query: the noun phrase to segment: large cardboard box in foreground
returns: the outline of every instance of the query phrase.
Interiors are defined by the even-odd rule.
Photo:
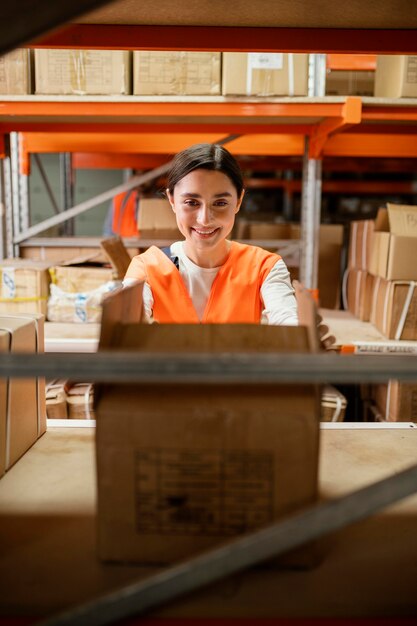
[[[369,271],[373,274],[389,280],[417,280],[417,206],[397,205],[387,203],[387,209],[380,209],[377,216],[372,240],[371,253],[369,265]]]
[[[106,561],[153,563],[172,563],[213,547],[235,536],[269,524],[278,519],[314,502],[317,496],[320,402],[317,388],[309,385],[225,385],[195,384],[177,386],[167,385],[112,384],[101,388],[97,403],[98,532],[99,556]],[[248,325],[162,325],[128,324],[115,327],[112,348],[137,352],[169,352],[175,354],[261,352],[278,353],[291,352],[305,353],[316,347],[310,328]]]
[[[27,259],[15,258],[17,259],[5,259],[0,261],[0,314],[10,314],[17,315],[29,313],[34,313],[46,315],[47,303],[49,292],[50,276],[48,271],[49,263],[41,261],[34,261]]]
[[[222,95],[282,96],[304,96],[308,94],[308,54],[303,54],[225,52],[223,58]]]
[[[4,55],[0,56],[0,95],[26,95],[31,93],[31,81],[30,50],[26,49],[17,49]]]
[[[375,88],[374,93],[375,97],[397,98],[404,97],[417,97],[417,55],[412,55],[408,56],[404,55],[379,55],[377,58],[377,65],[375,79]]]
[[[151,51],[133,51],[133,93],[137,95],[220,95],[221,57],[221,52]]]
[[[37,94],[79,95],[90,94],[117,95],[130,93],[130,69],[131,57],[129,51],[117,50],[80,50],[58,49],[35,49],[35,90]]]
[[[175,215],[167,199],[159,198],[150,198],[148,199],[141,199],[139,203],[138,225],[139,235],[141,238],[158,239],[170,239],[173,241],[184,239],[177,226]]]
[[[46,430],[45,383],[44,378],[23,379],[19,378],[0,379],[0,476],[13,465]],[[44,319],[42,315],[25,314],[21,316],[0,316],[0,352],[6,353],[13,352],[43,352],[44,338]]]

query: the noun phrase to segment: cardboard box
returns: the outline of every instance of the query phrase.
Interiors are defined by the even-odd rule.
[[[26,95],[32,93],[31,84],[31,62],[30,50],[26,49],[17,49],[0,57],[0,95]]]
[[[50,276],[48,270],[50,264],[40,261],[33,261],[26,259],[5,259],[0,261],[0,314],[12,314],[17,315],[29,313],[33,313],[46,315],[47,303],[49,292]]]
[[[67,419],[68,415],[67,402],[65,386],[67,381],[63,380],[54,380],[47,384],[46,389],[46,403],[47,419]]]
[[[58,266],[51,267],[49,271],[52,279],[53,284],[63,291],[69,293],[89,292],[99,288],[106,283],[114,279],[115,273],[112,267],[106,266],[99,262],[95,261],[95,255],[83,255],[64,262]]]
[[[373,96],[375,83],[375,71],[340,70],[329,70],[326,75],[326,95],[343,96],[349,95],[366,96]]]
[[[376,219],[372,241],[369,271],[373,274],[389,280],[417,280],[417,206],[387,204],[387,209],[380,209]]]
[[[139,95],[220,95],[221,53],[217,52],[150,51],[133,51],[133,93]]]
[[[416,283],[412,281],[388,281],[378,277],[374,281],[370,320],[383,335],[389,339],[404,340],[417,340],[417,294]]]
[[[374,93],[375,97],[395,98],[406,97],[417,97],[417,56],[395,55],[378,55],[375,79],[375,88]]]
[[[23,379],[17,378],[1,380],[0,413],[0,475],[10,468],[31,446],[46,430],[45,392],[44,379],[40,378]],[[0,316],[0,352],[32,352],[43,351],[43,316],[26,315],[21,317],[17,316]]]
[[[256,53],[225,52],[223,58],[222,95],[283,96],[308,96],[308,54]]]
[[[77,384],[72,384],[67,387],[67,393],[68,417],[70,419],[95,419],[95,413],[93,407],[93,383],[75,383]]]
[[[369,268],[375,223],[375,220],[356,220],[350,222],[349,244],[348,253],[348,267],[357,269],[358,270],[365,270],[369,271]]]
[[[391,422],[417,422],[417,384],[410,384],[392,380],[387,384],[371,385],[371,391],[372,397],[383,420]]]
[[[140,237],[146,239],[171,239],[175,241],[184,239],[177,226],[175,215],[167,199],[149,198],[151,199],[141,199],[139,203],[138,228]]]
[[[112,95],[127,94],[131,93],[130,84],[130,72],[131,56],[129,51],[115,50],[78,50],[56,49],[35,49],[35,94],[41,94],[76,95],[95,94]]]
[[[321,224],[319,231],[319,248],[318,271],[318,285],[320,306],[323,308],[340,309],[341,289],[341,257],[343,242],[343,226],[336,224]],[[292,238],[299,239],[301,233],[300,224],[292,224]]]
[[[343,422],[347,405],[347,401],[344,395],[336,388],[330,385],[323,386],[321,401],[321,421],[328,422]]]
[[[374,277],[365,270],[360,270],[352,268],[347,268],[343,281],[343,294],[344,308],[348,310],[354,315],[363,321],[369,321],[370,317],[373,298],[373,287]]]
[[[268,524],[316,501],[320,411],[317,387],[306,385],[255,386],[229,385],[216,386],[191,384],[187,388],[165,385],[112,384],[101,387],[97,403],[98,539],[100,557],[106,561],[153,563],[172,563],[213,547],[234,536]],[[308,328],[248,325],[160,325],[128,324],[118,326],[113,336],[113,349],[153,352],[189,353],[290,352],[309,352],[312,347]]]

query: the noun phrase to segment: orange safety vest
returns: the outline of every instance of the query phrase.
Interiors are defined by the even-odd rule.
[[[222,265],[214,279],[201,323],[259,323],[261,319],[262,307],[260,289],[266,277],[272,268],[281,257],[258,247],[232,242],[227,261]],[[159,248],[152,246],[145,252],[133,258],[125,277],[144,280],[150,285],[154,300],[153,317],[160,323],[200,323],[197,313],[181,276],[174,264]]]
[[[112,232],[121,236],[122,237],[138,237],[138,230],[136,218],[136,212],[138,191],[132,191],[130,192],[120,194],[114,197],[113,202]]]

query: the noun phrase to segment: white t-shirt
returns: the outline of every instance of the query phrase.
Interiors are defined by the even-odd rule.
[[[283,260],[279,259],[270,271],[261,287],[261,296],[263,304],[261,323],[273,325],[298,325],[297,305],[288,270]],[[202,319],[213,282],[220,268],[202,268],[191,261],[184,252],[183,241],[172,243],[170,248],[171,255],[178,258],[179,266],[179,271],[193,303],[195,309],[200,320]],[[143,293],[144,310],[146,318],[151,322],[153,311],[153,295],[149,284],[145,283]],[[136,279],[125,278],[123,282],[124,286],[134,283]]]

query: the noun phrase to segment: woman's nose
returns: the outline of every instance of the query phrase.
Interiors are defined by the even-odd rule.
[[[197,218],[199,223],[203,226],[209,225],[211,221],[211,212],[209,206],[206,205],[202,205],[199,210]]]

